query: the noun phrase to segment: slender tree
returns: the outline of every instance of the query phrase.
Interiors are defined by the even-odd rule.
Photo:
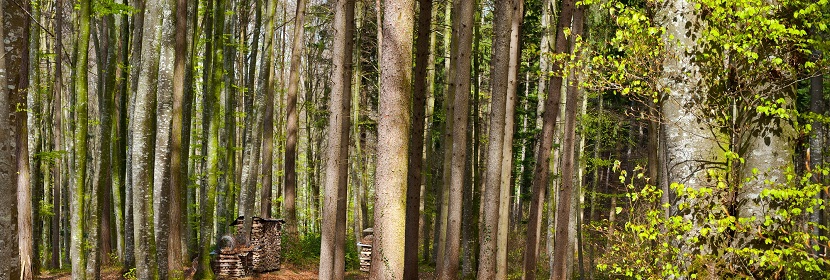
[[[499,199],[501,184],[502,161],[505,129],[505,104],[508,87],[508,72],[510,56],[510,45],[511,21],[513,14],[513,1],[502,1],[496,4],[494,22],[494,33],[491,78],[492,92],[487,158],[487,172],[484,191],[482,198],[483,202],[483,217],[479,235],[480,243],[478,279],[490,279],[496,277],[497,265],[496,261],[499,211]]]
[[[10,46],[15,49],[10,54],[13,58],[20,60],[9,63],[11,74],[16,83],[9,83],[12,87],[14,98],[10,98],[14,116],[11,121],[16,128],[14,133],[17,171],[17,200],[18,214],[17,218],[18,232],[18,242],[20,257],[20,265],[21,279],[32,279],[36,276],[34,271],[36,267],[35,262],[39,262],[34,239],[40,237],[35,235],[35,222],[37,217],[33,210],[33,205],[35,193],[39,187],[36,183],[32,184],[38,173],[36,169],[30,171],[29,149],[29,142],[28,115],[29,109],[27,100],[29,95],[35,96],[34,88],[29,88],[30,46],[30,28],[29,24],[30,18],[24,14],[31,14],[31,7],[29,1],[5,7],[15,12],[3,18],[17,23],[8,29],[10,37]],[[11,37],[11,33],[19,34]],[[33,177],[31,171],[35,171]],[[40,51],[35,48],[34,52]]]
[[[470,81],[474,11],[475,1],[454,1],[453,6],[455,21],[453,25],[455,27],[453,41],[455,42],[453,66],[454,71],[450,73],[453,77],[452,89],[454,93],[452,122],[452,154],[450,182],[448,196],[448,202],[446,232],[446,243],[442,262],[438,270],[439,279],[455,279],[459,271],[459,253],[461,234],[461,219],[463,199],[463,190],[466,176],[465,170],[467,158],[467,130],[469,114]]]
[[[509,57],[507,95],[505,109],[505,127],[502,160],[501,188],[499,196],[499,209],[498,213],[499,217],[497,243],[497,258],[496,279],[506,279],[507,273],[507,251],[510,197],[511,183],[511,172],[513,168],[513,149],[514,129],[517,100],[519,63],[521,59],[521,45],[520,47],[521,26],[523,18],[523,0],[513,0],[513,8],[514,15],[511,22],[510,49]]]
[[[409,157],[407,191],[406,220],[406,239],[408,244],[417,244],[419,235],[422,199],[421,195],[424,143],[425,118],[427,89],[427,72],[430,55],[430,39],[432,15],[432,0],[418,0],[419,9],[416,45],[416,60],[415,64],[412,106],[412,124],[409,142]],[[418,246],[408,246],[405,251],[404,279],[418,279]]]
[[[186,0],[176,0],[175,9],[175,25],[174,60],[172,82],[172,106],[170,152],[170,205],[169,242],[167,250],[169,275],[173,278],[184,277],[179,274],[187,260],[183,245],[185,230],[184,224],[187,220],[185,208],[187,204],[186,198],[187,188],[187,162],[182,160],[189,151],[181,145],[185,137],[183,131],[185,125],[189,127],[190,123],[184,123],[183,119],[185,98],[185,74],[187,54],[187,29],[188,19],[187,14],[188,4]]]
[[[70,253],[72,261],[72,279],[85,279],[86,258],[83,245],[84,241],[84,192],[86,188],[87,158],[88,102],[88,75],[87,71],[89,66],[88,53],[90,33],[91,3],[87,0],[81,0],[80,6],[78,38],[75,55],[75,94],[76,110],[74,150],[76,156],[74,169],[75,174],[71,196],[71,241]]]
[[[549,177],[550,157],[557,120],[560,109],[559,105],[563,80],[561,73],[565,67],[560,63],[552,63],[552,69],[554,76],[550,78],[547,86],[548,90],[544,104],[542,131],[540,136],[532,185],[532,195],[530,207],[528,226],[524,256],[523,275],[524,279],[536,279],[536,263],[538,256],[539,237],[541,232],[541,221],[544,199]],[[557,25],[555,46],[557,54],[564,54],[568,52],[568,44],[564,31],[570,24],[573,11],[574,1],[566,0],[562,2],[562,8]]]
[[[297,176],[296,167],[297,145],[299,134],[299,115],[297,105],[301,56],[304,50],[304,23],[306,4],[307,0],[298,0],[294,24],[293,42],[290,63],[290,72],[286,100],[286,109],[287,115],[285,157],[285,198],[284,196],[286,214],[287,228],[289,236],[296,236],[298,229],[298,222],[296,214],[296,198]]]
[[[567,100],[565,105],[564,126],[564,134],[562,142],[561,185],[557,197],[555,239],[561,245],[554,247],[554,269],[551,275],[551,279],[568,279],[570,269],[567,264],[572,262],[568,260],[573,257],[572,247],[567,245],[573,239],[572,230],[576,223],[575,216],[570,213],[576,210],[570,205],[575,198],[574,193],[578,194],[579,186],[574,175],[576,161],[575,156],[576,137],[575,128],[577,120],[577,110],[579,98],[576,84],[572,81],[567,90]],[[573,33],[576,37],[581,35],[584,24],[584,5],[580,5],[575,8],[573,16]]]
[[[329,103],[330,114],[329,119],[328,145],[326,171],[325,193],[322,217],[322,234],[319,278],[324,279],[344,279],[345,261],[346,211],[346,194],[348,179],[348,149],[350,102],[351,98],[351,71],[354,23],[354,0],[340,0],[335,2],[334,13],[333,64],[332,91]]]
[[[5,193],[17,193],[16,171],[17,157],[14,151],[16,131],[17,127],[13,122],[14,109],[11,105],[16,98],[17,92],[9,88],[9,84],[16,85],[15,75],[6,70],[14,69],[15,62],[14,58],[20,58],[20,46],[6,49],[6,40],[12,38],[11,31],[4,30],[7,22],[6,17],[10,17],[12,13],[7,13],[8,1],[1,1],[3,9],[0,15],[0,41],[0,105],[0,126],[5,132],[0,134],[0,174],[0,188]],[[0,219],[2,219],[2,229],[0,239],[4,244],[14,244],[18,242],[17,216],[17,196],[0,196]],[[11,279],[19,279],[21,274],[19,263],[19,246],[0,246],[0,255],[7,259],[0,266],[0,278]],[[22,27],[10,24],[15,29]]]
[[[412,47],[414,15],[414,0],[390,0],[384,3],[382,30],[384,39],[380,49],[381,57],[378,135],[375,200],[375,238],[373,244],[372,263],[385,265],[371,265],[370,277],[374,279],[403,279],[404,259],[404,252],[400,249],[405,247],[404,227],[407,178],[408,138],[410,130],[410,116],[408,110],[410,104]]]
[[[156,176],[156,158],[163,152],[156,149],[156,125],[157,100],[161,85],[159,77],[160,53],[162,38],[163,3],[158,0],[147,2],[144,18],[141,54],[142,61],[140,67],[133,110],[135,110],[131,125],[133,150],[132,155],[133,210],[135,243],[136,276],[141,279],[155,278],[159,276],[159,266],[156,253],[156,224],[153,213],[156,197],[160,192],[156,192],[155,184],[161,184],[161,176]]]

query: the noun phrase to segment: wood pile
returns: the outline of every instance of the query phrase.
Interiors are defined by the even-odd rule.
[[[217,276],[226,277],[245,277],[251,273],[252,261],[251,254],[249,253],[221,252],[215,255],[213,268]]]
[[[229,225],[238,229],[236,238],[228,236],[222,238],[219,247],[219,253],[214,252],[214,270],[219,276],[234,277],[244,277],[251,274],[276,270],[280,268],[281,256],[281,228],[285,221],[281,219],[265,219],[257,217],[253,217],[249,243],[242,239],[244,218],[241,216]]]
[[[373,235],[373,228],[369,228],[363,231],[364,235],[362,239],[357,243],[359,254],[359,259],[360,271],[365,272],[369,272],[371,266]]]

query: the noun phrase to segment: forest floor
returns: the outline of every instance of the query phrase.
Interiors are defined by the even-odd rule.
[[[308,269],[297,267],[290,265],[284,265],[280,270],[263,274],[259,274],[251,277],[241,278],[231,278],[234,279],[252,279],[275,280],[310,280],[317,279],[318,273],[316,268]],[[71,276],[69,271],[44,271],[35,279],[46,280],[70,280]],[[120,267],[104,267],[101,272],[101,280],[116,280],[127,279],[122,275]],[[357,280],[368,279],[368,274],[356,270],[347,272],[346,279],[352,279]],[[434,275],[432,271],[421,271],[419,274],[419,279],[433,279]]]

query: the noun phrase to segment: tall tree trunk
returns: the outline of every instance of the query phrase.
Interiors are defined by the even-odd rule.
[[[695,38],[699,37],[699,29],[689,30],[684,23],[688,23],[695,27],[701,20],[696,13],[693,2],[683,0],[670,0],[657,13],[660,24],[666,28],[664,35],[668,54],[663,62],[663,76],[660,81],[662,87],[668,90],[662,105],[662,111],[666,146],[665,153],[667,177],[665,181],[683,184],[687,188],[698,189],[707,185],[707,170],[711,163],[723,163],[722,152],[716,136],[711,134],[715,129],[713,120],[706,117],[701,104],[706,104],[705,91],[700,89],[702,76],[698,65],[693,61],[694,55],[690,53],[698,47]],[[691,209],[697,209],[693,206],[680,213],[686,221],[691,221],[693,228],[685,234],[683,240],[688,240],[698,235],[702,221],[698,221]],[[681,242],[679,264],[684,267],[689,254],[698,247],[687,242]],[[683,200],[676,203],[687,203],[694,205],[694,201]]]
[[[816,120],[812,125],[813,132],[809,140],[810,148],[809,152],[810,156],[810,166],[813,170],[819,165],[823,165],[824,159],[825,130],[822,122]],[[825,104],[823,88],[823,74],[818,74],[810,78],[810,93],[811,99],[810,108],[810,112],[821,115],[825,113]],[[814,211],[811,217],[811,221],[822,225],[824,221],[824,211]],[[823,175],[819,172],[813,172],[814,181],[821,184]],[[817,225],[813,230],[813,234],[820,235],[825,231],[819,229]],[[821,199],[825,196],[822,192],[817,195],[816,199]]]
[[[156,136],[156,122],[157,100],[161,95],[169,94],[169,89],[159,83],[164,82],[159,78],[163,20],[162,15],[164,4],[159,1],[149,1],[146,5],[143,28],[141,54],[142,59],[137,88],[135,94],[134,113],[132,125],[132,137],[133,145],[132,156],[133,207],[135,239],[136,269],[136,276],[141,279],[155,278],[159,276],[156,245],[154,212],[156,196],[162,193],[156,191],[156,184],[162,184],[161,180],[164,176],[156,173],[157,169],[167,169],[157,164],[156,158],[162,156],[166,149],[159,151],[157,145],[159,140]]]
[[[575,237],[573,234],[572,229],[576,222],[572,213],[575,209],[571,205],[575,200],[574,192],[579,193],[575,188],[580,188],[574,175],[576,161],[575,156],[576,137],[575,128],[577,117],[577,103],[579,96],[577,89],[577,83],[573,82],[568,86],[566,108],[562,152],[562,185],[557,195],[558,199],[556,213],[556,232],[555,239],[560,245],[554,247],[554,268],[551,275],[551,279],[568,279],[571,269],[568,264],[573,264],[570,260],[573,256],[572,246],[569,245]],[[585,6],[577,6],[573,16],[573,36],[581,36],[584,25],[584,16]],[[577,54],[575,58],[578,62],[580,56]]]
[[[18,82],[17,74],[6,70],[19,69],[19,62],[22,56],[23,44],[26,40],[13,35],[22,28],[22,22],[12,20],[16,18],[11,11],[8,1],[1,1],[0,5],[3,9],[0,13],[0,62],[0,105],[0,126],[5,132],[0,134],[0,170],[0,189],[7,194],[16,193],[18,189],[16,178],[18,156],[14,151],[16,144],[15,136],[19,133],[18,128],[15,124],[15,109],[12,105],[17,101],[20,92],[9,88],[9,84],[16,88]],[[18,217],[17,196],[6,195],[0,197],[0,224],[2,228],[0,236],[0,241],[9,246],[0,246],[0,254],[5,260],[0,267],[0,278],[9,279],[17,279],[21,277],[19,247],[12,245],[18,243],[18,230],[17,221]],[[7,22],[12,30],[4,30]],[[8,52],[6,48],[6,41],[9,45]]]
[[[13,12],[3,17],[14,23],[8,31],[8,36],[2,38],[9,41],[9,45],[13,50],[7,53],[14,61],[6,63],[11,73],[12,80],[16,80],[16,83],[9,82],[9,90],[14,91],[8,101],[15,106],[10,121],[12,126],[16,126],[14,134],[17,171],[17,200],[18,214],[16,222],[18,229],[18,244],[20,256],[20,279],[34,279],[34,263],[40,260],[36,254],[34,238],[40,238],[34,235],[34,224],[37,220],[33,212],[33,187],[31,181],[29,153],[29,132],[27,123],[28,115],[27,96],[29,92],[29,72],[30,52],[29,47],[30,35],[29,17],[31,13],[30,2],[18,3],[11,5],[6,4],[3,12]],[[39,188],[36,184],[34,188]],[[0,24],[4,24],[1,20]]]
[[[469,114],[469,101],[471,85],[470,81],[474,11],[475,1],[454,1],[453,6],[454,16],[453,29],[454,38],[453,59],[452,84],[453,99],[452,132],[452,154],[446,228],[446,243],[443,262],[438,271],[439,279],[455,279],[459,271],[459,252],[461,233],[461,218],[463,202],[463,190],[466,178],[465,165],[467,158],[467,130]]]
[[[224,76],[223,61],[224,32],[225,12],[226,5],[224,0],[216,0],[212,9],[213,17],[213,46],[212,61],[211,82],[209,86],[209,90],[205,92],[208,107],[209,123],[207,159],[207,175],[208,179],[207,188],[202,197],[204,205],[201,216],[201,231],[200,235],[201,243],[200,267],[199,276],[203,278],[213,278],[213,274],[209,266],[210,258],[209,251],[215,241],[213,227],[216,204],[217,190],[219,183],[219,156],[220,110],[220,102],[222,91],[221,82]],[[225,225],[217,225],[223,227]]]
[[[71,241],[70,253],[72,261],[72,279],[85,279],[86,258],[84,247],[84,201],[83,196],[86,189],[87,157],[88,103],[88,53],[90,33],[91,3],[87,0],[82,0],[80,4],[79,27],[79,37],[76,45],[75,64],[75,81],[76,122],[74,144],[74,151],[76,156],[74,169],[75,175],[71,197]]]
[[[190,122],[184,123],[183,118],[185,102],[190,103],[185,97],[185,74],[187,54],[187,30],[188,18],[187,13],[188,5],[186,0],[176,0],[175,9],[176,16],[175,25],[174,58],[172,78],[172,108],[170,150],[170,169],[169,216],[170,220],[169,227],[169,240],[167,252],[169,274],[171,278],[183,278],[182,270],[188,259],[184,253],[185,229],[184,223],[187,221],[186,212],[187,203],[186,199],[188,175],[187,168],[188,162],[182,160],[190,150],[181,144],[187,136],[183,131],[185,126],[189,126]]]
[[[511,28],[508,73],[506,106],[505,107],[505,129],[503,141],[504,141],[501,165],[502,170],[501,179],[501,189],[499,194],[499,198],[497,248],[496,279],[506,279],[507,273],[507,261],[508,229],[511,181],[511,174],[513,163],[513,146],[515,117],[514,117],[517,104],[518,79],[519,65],[521,58],[521,47],[520,42],[523,13],[524,0],[513,0],[513,9],[514,15],[511,21]],[[522,188],[518,184],[516,188]]]
[[[335,30],[333,40],[332,67],[333,65],[332,90],[329,102],[330,113],[329,117],[328,142],[324,204],[322,216],[322,234],[319,278],[324,279],[344,279],[345,263],[346,207],[346,196],[348,181],[349,116],[350,112],[352,63],[354,23],[354,0],[339,0],[334,3],[334,19],[333,26]]]
[[[176,28],[173,16],[174,0],[161,0],[160,7],[162,15],[161,24],[158,78],[156,132],[154,164],[154,222],[156,254],[159,276],[162,280],[168,278],[168,249],[170,218],[170,198],[171,186],[170,151],[173,98],[174,61],[175,57],[174,51],[176,40],[175,36]]]
[[[298,0],[297,5],[297,9],[295,14],[293,42],[291,54],[290,72],[286,103],[287,121],[285,156],[285,195],[284,199],[286,212],[287,230],[290,237],[297,237],[298,229],[296,211],[296,194],[297,180],[296,167],[297,145],[299,133],[299,117],[297,105],[301,56],[304,49],[304,21],[306,5],[307,0]]]
[[[412,100],[412,124],[409,141],[409,153],[406,214],[406,243],[411,245],[405,248],[404,279],[418,279],[418,254],[419,246],[411,246],[418,243],[419,229],[419,222],[422,211],[420,211],[422,198],[421,193],[424,144],[425,119],[427,88],[427,72],[430,55],[430,39],[432,15],[432,0],[418,0],[419,11],[417,32],[414,88]]]
[[[560,112],[560,101],[562,94],[563,77],[558,74],[550,78],[546,87],[548,91],[545,98],[542,116],[542,129],[538,148],[536,152],[536,161],[532,186],[532,195],[529,214],[528,228],[526,234],[526,246],[524,254],[523,279],[536,279],[536,264],[538,257],[539,238],[541,231],[541,219],[545,195],[547,189],[550,172],[550,157],[557,120]],[[568,43],[563,30],[569,27],[573,11],[574,0],[563,0],[556,31],[555,52],[559,54],[568,54]],[[563,71],[564,67],[561,63],[553,63],[551,66],[554,73]]]
[[[55,48],[56,50],[55,69],[53,92],[53,98],[52,115],[54,119],[51,128],[54,134],[54,145],[53,150],[62,150],[61,112],[63,80],[63,46],[62,41],[63,17],[61,0],[57,0],[56,3],[54,28],[56,36]],[[60,159],[55,161],[52,176],[54,178],[52,196],[52,204],[55,210],[54,215],[52,218],[50,231],[51,255],[50,267],[53,269],[60,268],[60,233],[61,229],[60,225],[63,214],[61,210],[62,209],[61,192],[64,178],[61,171],[62,164]],[[0,51],[5,48],[0,47]],[[4,63],[1,58],[0,63]]]
[[[370,277],[374,279],[399,279],[403,278],[404,255],[401,250],[405,245],[404,227],[407,178],[408,135],[410,131],[410,117],[408,110],[410,104],[412,47],[414,12],[414,0],[387,0],[384,6],[382,30],[384,39],[380,48],[381,58],[378,133],[375,208],[375,238],[373,244],[372,263],[385,265],[371,265]]]
[[[138,11],[133,19],[133,31],[130,61],[130,80],[129,101],[125,109],[128,113],[122,119],[122,123],[127,125],[127,118],[134,121],[129,123],[130,128],[123,127],[123,132],[134,131],[136,104],[138,81],[142,67],[141,62],[144,31],[144,24],[146,1],[137,1],[137,7]],[[126,184],[125,189],[125,265],[127,271],[136,266],[136,254],[135,249],[137,235],[135,228],[136,224],[134,187],[135,187],[133,164],[135,160],[133,156],[136,148],[132,132],[127,143],[130,148],[129,154],[126,155],[124,168],[127,175],[125,179]],[[123,137],[127,138],[126,133]]]
[[[452,63],[456,58],[456,54],[457,36],[452,36],[453,33],[451,21],[453,8],[450,1],[445,1],[444,20],[445,26],[443,39],[444,53],[444,69],[445,83],[443,101],[445,112],[445,119],[442,130],[443,132],[442,144],[443,148],[442,179],[442,184],[440,185],[438,205],[440,210],[440,218],[436,221],[437,245],[437,250],[436,262],[440,264],[445,263],[444,259],[445,253],[447,233],[449,193],[451,182],[453,135],[452,131],[454,118],[454,91],[453,84],[455,64]]]
[[[501,181],[503,150],[505,131],[506,100],[508,87],[508,78],[510,59],[510,46],[511,24],[514,13],[513,1],[501,1],[495,6],[493,50],[491,76],[492,92],[489,134],[488,138],[487,173],[483,198],[483,223],[480,228],[480,250],[478,279],[491,279],[496,277],[497,267],[497,244]]]

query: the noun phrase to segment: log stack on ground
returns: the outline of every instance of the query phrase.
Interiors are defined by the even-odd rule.
[[[359,253],[359,259],[360,271],[366,272],[370,271],[371,264],[371,260],[373,237],[373,228],[368,228],[363,231],[363,236],[357,244]]]
[[[281,233],[282,225],[286,222],[282,219],[267,219],[253,216],[250,239],[246,244],[242,237],[244,217],[240,216],[228,226],[236,227],[236,238],[228,236],[223,237],[219,245],[218,253],[214,250],[214,264],[213,269],[218,276],[233,277],[243,277],[258,273],[279,270],[281,261]]]

